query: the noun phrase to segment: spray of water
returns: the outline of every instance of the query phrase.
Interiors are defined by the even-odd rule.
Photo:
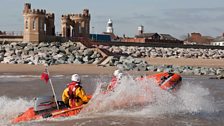
[[[1,107],[0,114],[0,125],[7,125],[11,124],[10,120],[14,118],[18,115],[23,112],[28,108],[31,107],[33,102],[30,101],[22,98],[14,99],[9,98],[4,96],[1,96],[0,99],[0,109]]]
[[[187,113],[214,112],[216,108],[214,104],[214,100],[210,94],[208,89],[204,88],[201,84],[195,84],[187,82],[182,82],[183,84],[177,92],[173,93],[168,92],[161,89],[156,84],[155,80],[151,79],[136,80],[135,78],[127,75],[122,78],[118,81],[118,85],[114,90],[107,93],[102,93],[105,89],[108,83],[104,83],[108,81],[102,79],[98,82],[97,87],[92,99],[78,117],[74,117],[76,118],[89,117],[87,118],[108,115],[115,115],[141,116],[145,117],[148,116],[152,117],[156,117],[163,114],[170,114]],[[20,98],[16,99],[11,99],[2,95],[0,98],[0,109],[1,107],[0,116],[0,125],[6,125],[10,124],[10,120],[15,117],[20,113],[25,111],[25,110],[33,105],[33,102],[25,99]],[[91,116],[85,116],[89,114]]]
[[[100,82],[94,94],[92,99],[86,108],[82,112],[82,114],[89,113],[97,113],[104,114],[121,115],[146,116],[154,117],[163,114],[170,114],[187,113],[214,112],[215,110],[214,100],[211,96],[208,89],[204,88],[199,84],[194,84],[187,82],[182,82],[181,88],[177,91],[172,93],[163,90],[158,87],[154,79],[144,79],[140,81],[130,76],[126,76],[119,80],[117,87],[113,91],[103,94],[102,91],[106,88],[105,83]]]

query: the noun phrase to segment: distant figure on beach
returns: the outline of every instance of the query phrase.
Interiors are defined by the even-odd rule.
[[[120,70],[115,70],[113,74],[113,75],[112,79],[107,87],[108,92],[109,90],[113,90],[117,85],[118,80],[120,80],[123,76],[123,72]]]
[[[86,94],[84,89],[82,88],[81,84],[81,80],[79,75],[77,74],[73,74],[71,78],[71,80],[72,82],[68,84],[66,88],[64,90],[62,96],[62,101],[67,105],[70,107],[77,107],[82,105],[83,104],[87,104],[90,99]]]

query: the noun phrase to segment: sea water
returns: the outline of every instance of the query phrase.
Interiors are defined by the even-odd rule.
[[[197,125],[201,126],[208,125],[218,125],[222,126],[224,123],[224,91],[223,93],[224,85],[223,80],[211,80],[206,77],[183,77],[183,81],[179,90],[173,93],[161,90],[155,83],[155,80],[151,79],[152,80],[147,79],[143,81],[136,81],[136,78],[128,75],[122,78],[116,88],[112,91],[106,94],[101,93],[105,88],[111,78],[110,76],[98,76],[82,75],[83,86],[88,94],[93,94],[93,97],[85,109],[81,111],[80,115],[68,118],[48,119],[28,122],[17,124],[18,125],[37,125],[35,126],[44,125],[89,125],[97,126],[114,125],[128,125],[132,126],[143,125],[158,125],[162,126],[173,125]],[[52,95],[50,85],[42,82],[38,76],[12,75],[3,75],[0,81],[0,125],[13,125],[10,120],[33,105],[33,97],[44,95]],[[66,85],[70,80],[70,76],[57,76],[51,78],[59,100],[62,92]]]

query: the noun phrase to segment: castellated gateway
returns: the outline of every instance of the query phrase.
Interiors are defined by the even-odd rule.
[[[54,13],[46,13],[46,10],[41,9],[31,9],[31,4],[27,2],[24,6],[23,14],[24,18],[24,30],[23,41],[27,42],[38,43],[44,41],[54,41],[58,38],[83,37],[87,37],[89,36],[90,26],[90,17],[89,10],[84,8],[83,13],[79,14],[74,14],[62,15],[61,20],[61,36],[56,36],[55,33],[55,26],[54,21],[55,23],[55,17]]]

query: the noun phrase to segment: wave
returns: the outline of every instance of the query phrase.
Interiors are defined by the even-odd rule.
[[[0,75],[0,79],[5,78],[40,78],[41,75]],[[54,75],[51,77],[59,78],[60,77],[64,77],[64,75]]]
[[[90,114],[97,113],[109,115],[121,115],[151,117],[155,117],[162,114],[169,114],[190,113],[190,114],[197,113],[201,113],[199,112],[206,113],[215,112],[217,109],[215,105],[215,101],[211,94],[210,94],[209,90],[203,87],[199,84],[195,84],[187,81],[183,81],[181,88],[177,92],[171,93],[160,89],[157,85],[153,79],[144,79],[144,81],[136,81],[132,76],[126,76],[121,79],[119,83],[120,83],[115,89],[115,90],[107,94],[100,93],[106,86],[104,82],[98,82],[100,83],[97,88],[94,94],[92,99],[89,103],[86,109],[82,111],[82,114]]]
[[[105,94],[100,93],[106,88],[108,80],[101,78],[97,79],[98,83],[95,91],[91,100],[81,112],[79,116],[75,117],[66,118],[60,119],[49,119],[52,121],[60,121],[77,119],[84,118],[91,118],[107,116],[117,116],[150,117],[157,117],[161,115],[185,113],[189,114],[196,113],[214,113],[217,109],[214,98],[210,93],[208,89],[204,87],[200,84],[195,84],[194,82],[184,81],[183,80],[182,85],[178,91],[174,93],[171,93],[160,89],[157,85],[153,79],[146,79],[143,81],[136,81],[134,77],[127,75],[120,80],[115,90],[109,93]],[[0,109],[1,107],[0,116],[0,125],[9,125],[11,119],[23,112],[33,105],[33,101],[24,98],[12,99],[5,96],[0,96]]]
[[[7,125],[11,124],[10,120],[16,117],[16,116],[25,111],[25,110],[33,105],[33,102],[29,100],[23,98],[13,99],[9,98],[5,96],[1,96],[0,99],[0,109],[1,107],[0,114],[0,125]]]

